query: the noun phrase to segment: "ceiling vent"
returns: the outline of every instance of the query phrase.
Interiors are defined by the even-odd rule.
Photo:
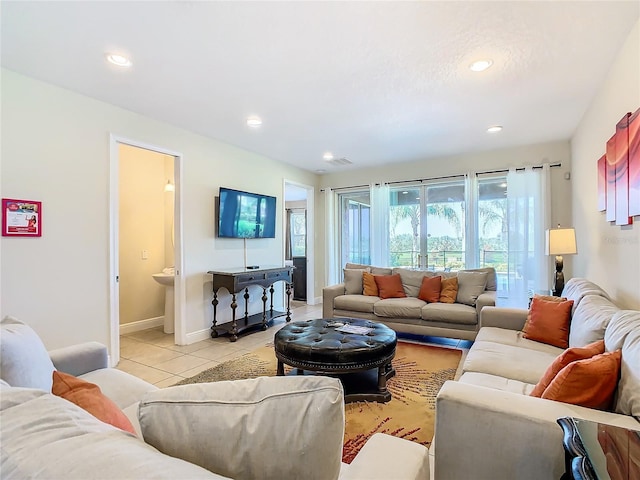
[[[342,158],[336,158],[326,162],[330,164],[332,165],[337,166],[351,165],[353,162],[344,157],[340,157]]]

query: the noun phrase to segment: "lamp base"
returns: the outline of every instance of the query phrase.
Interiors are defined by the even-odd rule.
[[[564,282],[563,265],[563,261],[562,256],[556,256],[555,262],[556,268],[554,279],[554,290],[553,292],[554,296],[560,297],[564,288],[565,280]]]

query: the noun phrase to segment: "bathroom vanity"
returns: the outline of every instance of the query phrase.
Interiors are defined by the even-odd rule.
[[[241,268],[206,272],[212,275],[213,281],[213,298],[212,302],[213,308],[213,320],[211,330],[211,338],[216,338],[222,333],[228,333],[231,342],[235,342],[242,331],[260,328],[265,331],[268,327],[268,322],[274,318],[286,315],[286,322],[291,321],[290,308],[290,302],[293,289],[292,274],[293,266],[279,266],[254,269]],[[220,288],[226,289],[232,296],[231,306],[232,312],[232,321],[217,325],[218,292]],[[248,313],[249,297],[249,287],[254,285],[261,286],[263,292],[262,297],[263,309],[261,313],[250,315]],[[285,281],[286,307],[286,312],[274,310],[273,306],[274,284],[281,281]],[[243,292],[245,308],[244,316],[238,319],[236,313],[238,307],[237,296]],[[267,300],[271,301],[267,309]]]

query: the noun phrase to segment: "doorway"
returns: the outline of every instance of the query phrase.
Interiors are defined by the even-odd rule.
[[[180,184],[182,155],[163,148],[112,136],[110,148],[110,295],[111,365],[117,365],[120,357],[120,334],[162,325],[165,332],[173,333],[175,344],[184,344],[186,340],[186,329],[184,323],[184,281],[181,274],[183,261],[182,250],[181,191]]]
[[[313,305],[317,303],[314,297],[315,288],[314,281],[315,276],[314,271],[314,187],[286,180],[284,180],[284,226],[285,264],[294,266],[293,280],[294,284],[294,299],[302,301],[309,305]]]

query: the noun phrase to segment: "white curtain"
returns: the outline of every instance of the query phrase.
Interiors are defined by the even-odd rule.
[[[335,192],[329,188],[325,188],[323,192],[324,196],[325,224],[325,285],[335,285],[341,281],[338,275],[338,262],[336,234],[335,211]]]
[[[390,198],[390,190],[388,184],[372,184],[370,188],[371,210],[371,230],[370,234],[371,264],[378,266],[385,266],[389,265],[389,220]]]
[[[479,264],[478,221],[477,209],[478,195],[478,183],[477,174],[473,172],[469,172],[466,176],[465,181],[465,208],[466,212],[464,221],[466,225],[465,233],[465,262],[466,268],[477,268]]]
[[[528,167],[523,170],[510,169],[507,176],[508,226],[508,295],[510,302],[526,305],[526,300],[530,292],[537,290],[548,288],[550,280],[549,267],[549,260],[545,253],[545,230],[549,227],[550,219],[549,164],[544,164],[542,168],[535,169]]]

